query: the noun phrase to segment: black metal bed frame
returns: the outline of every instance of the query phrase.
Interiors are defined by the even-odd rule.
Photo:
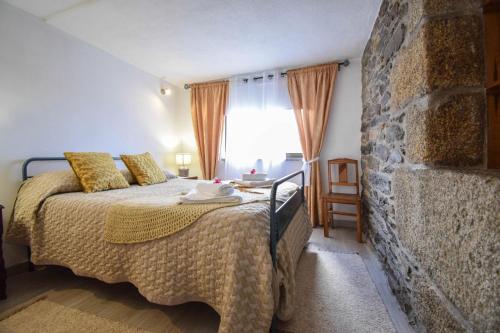
[[[50,161],[66,161],[68,160],[64,157],[33,157],[24,161],[22,165],[22,177],[23,181],[24,181],[29,178],[31,177],[29,176],[28,175],[28,168],[29,164],[33,162]],[[121,160],[121,158],[119,157],[112,157],[114,161],[115,160]]]
[[[270,197],[270,252],[272,260],[273,269],[277,269],[277,248],[279,240],[281,239],[299,208],[305,203],[304,188],[305,175],[303,170],[290,174],[275,181],[272,186]],[[277,208],[276,196],[277,196],[278,187],[285,182],[300,175],[301,177],[301,185],[297,191],[289,198]],[[34,157],[25,160],[22,166],[22,175],[23,181],[29,178],[28,173],[28,165],[33,162],[54,161],[67,161],[66,157]],[[33,271],[33,265],[31,262],[31,251],[29,246],[27,246],[29,270]],[[277,319],[274,315],[271,326],[271,332],[276,332]],[[120,157],[113,157],[114,160],[120,160]]]

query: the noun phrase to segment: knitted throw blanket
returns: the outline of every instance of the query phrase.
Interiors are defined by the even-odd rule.
[[[132,199],[120,201],[111,205],[106,216],[104,231],[104,239],[110,243],[125,244],[139,243],[161,238],[171,235],[184,229],[194,223],[202,216],[207,213],[217,209],[260,201],[269,200],[269,196],[264,194],[245,193],[241,193],[243,200],[239,203],[186,204],[179,204],[179,196],[170,197],[160,196]]]

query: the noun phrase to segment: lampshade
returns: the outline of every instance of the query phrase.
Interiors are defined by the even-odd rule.
[[[184,166],[185,165],[190,165],[191,163],[191,154],[189,153],[177,153],[176,156],[176,164]]]

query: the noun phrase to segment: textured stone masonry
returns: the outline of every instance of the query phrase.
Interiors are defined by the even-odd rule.
[[[484,114],[485,108],[484,95],[480,93],[472,94],[451,95],[440,104],[436,106],[430,106],[422,111],[415,107],[408,111],[407,122],[412,125],[407,127],[407,152],[409,161],[413,163],[444,165],[478,165],[482,161],[484,138],[482,131],[484,127]]]
[[[498,275],[500,246],[500,178],[498,174],[476,171],[466,171],[438,169],[410,170],[401,167],[395,172],[394,181],[395,211],[398,218],[398,232],[401,243],[415,258],[419,267],[430,277],[450,302],[454,304],[464,317],[473,322],[475,328],[480,332],[492,331],[500,326],[500,280]],[[424,318],[428,322],[432,321],[432,311]],[[421,288],[418,281],[415,286]]]
[[[493,331],[500,325],[499,247],[498,186],[500,175],[458,170],[454,167],[482,169],[485,117],[482,13],[479,0],[384,0],[363,56],[362,96],[363,100],[361,154],[364,220],[367,225],[370,239],[384,264],[390,284],[402,307],[417,330],[430,332]]]
[[[442,89],[458,87],[480,87],[484,79],[483,52],[481,35],[482,29],[481,17],[477,15],[467,15],[469,16],[434,19],[423,24],[417,35],[401,53],[398,57],[394,69],[391,73],[391,80],[393,101],[392,106],[396,108],[412,99],[429,93],[438,89]]]

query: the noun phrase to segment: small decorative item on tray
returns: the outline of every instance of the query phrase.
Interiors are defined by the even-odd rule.
[[[255,181],[241,180],[237,179],[232,181],[235,185],[241,188],[241,187],[252,188],[265,188],[272,187],[273,183],[274,183],[275,179],[269,179],[265,179],[260,181]]]

